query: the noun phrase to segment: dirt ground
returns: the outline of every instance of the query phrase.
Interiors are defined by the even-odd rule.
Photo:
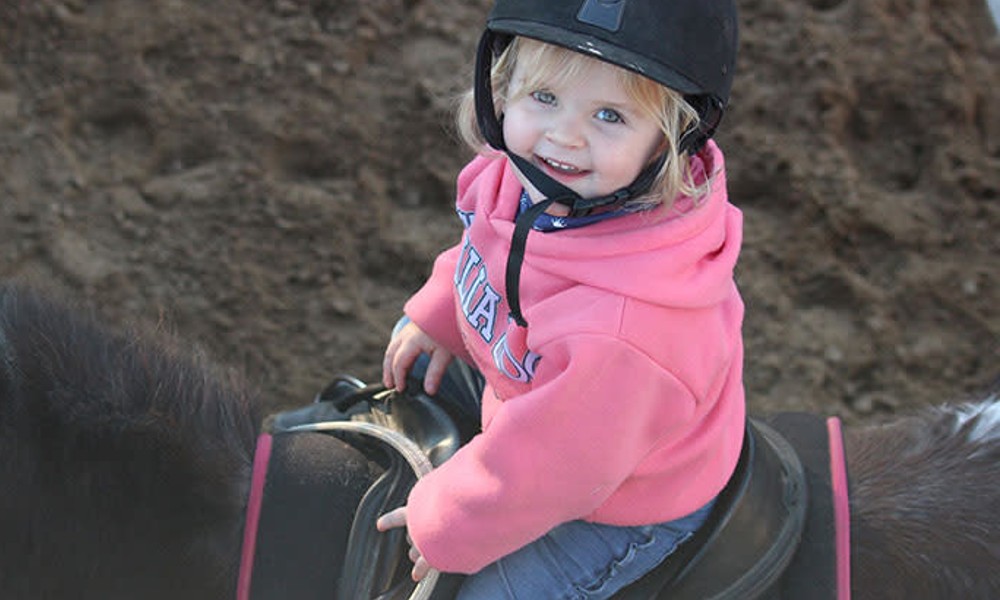
[[[436,252],[453,242],[460,226],[452,211],[454,175],[470,155],[452,138],[450,115],[453,94],[465,87],[488,0],[0,0],[0,277],[30,281],[94,307],[108,319],[170,330],[260,384],[275,408],[305,402],[336,372],[376,379],[384,343],[405,299],[420,285]],[[905,407],[965,397],[1000,376],[1000,207],[1000,41],[983,0],[740,0],[742,51],[731,107],[717,140],[727,154],[731,197],[746,215],[745,247],[737,277],[746,297],[747,386],[753,410],[810,409],[861,420],[874,420]]]

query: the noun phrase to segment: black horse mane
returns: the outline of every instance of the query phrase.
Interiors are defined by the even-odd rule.
[[[233,595],[244,510],[258,420],[256,402],[239,381],[210,368],[203,359],[161,336],[147,337],[137,332],[113,333],[85,311],[68,309],[22,287],[0,283],[0,477],[5,491],[0,494],[0,597],[8,600],[66,598],[179,598],[216,600]],[[150,581],[163,582],[161,589],[149,589]]]

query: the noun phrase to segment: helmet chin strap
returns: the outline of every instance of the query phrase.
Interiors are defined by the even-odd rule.
[[[545,198],[517,216],[506,266],[505,281],[507,300],[513,320],[523,328],[528,325],[521,311],[519,292],[520,275],[525,253],[528,233],[538,217],[554,203],[559,203],[569,207],[570,216],[583,216],[599,208],[620,206],[627,200],[635,198],[648,191],[666,160],[666,154],[662,153],[659,159],[646,166],[636,179],[629,185],[610,194],[593,198],[582,198],[579,194],[550,177],[524,158],[504,148],[506,154],[518,169]]]

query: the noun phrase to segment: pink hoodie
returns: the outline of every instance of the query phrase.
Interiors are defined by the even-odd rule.
[[[425,332],[486,375],[481,433],[443,465],[418,482],[408,499],[408,529],[413,541],[430,565],[442,571],[471,573],[533,541],[561,523],[578,519],[618,525],[650,524],[681,517],[704,505],[721,490],[735,466],[741,448],[745,411],[742,377],[742,302],[732,276],[741,242],[742,215],[727,199],[722,154],[712,141],[695,159],[712,176],[712,193],[695,208],[683,198],[670,219],[640,212],[573,229],[529,233],[519,290],[527,328],[509,320],[503,279],[521,187],[505,156],[476,157],[459,175],[457,208],[466,226],[463,242],[439,255],[428,282],[406,304],[405,311]]]

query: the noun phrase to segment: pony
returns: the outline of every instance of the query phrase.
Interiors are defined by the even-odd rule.
[[[263,420],[262,400],[238,373],[221,369],[168,334],[106,325],[93,315],[18,284],[0,285],[0,510],[0,596],[6,600],[235,598],[255,445]],[[845,441],[850,483],[852,596],[856,599],[913,598],[1000,598],[1000,485],[1000,403],[996,384],[980,401],[930,407],[882,424],[847,428]],[[357,459],[346,444],[342,450],[345,461]],[[331,578],[352,577],[352,573],[331,573]]]

